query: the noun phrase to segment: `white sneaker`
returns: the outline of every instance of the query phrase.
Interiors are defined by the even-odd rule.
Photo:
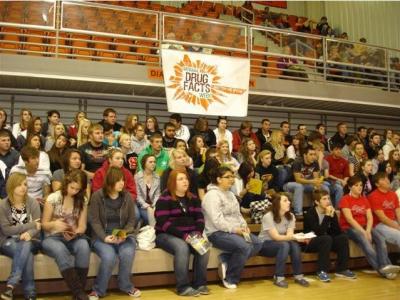
[[[400,266],[394,265],[387,265],[383,267],[378,271],[381,271],[379,272],[383,274],[394,273],[398,273],[400,270]]]
[[[236,284],[232,284],[224,280],[222,280],[224,287],[228,289],[236,289],[237,287],[237,285]]]
[[[396,279],[397,275],[396,273],[389,273],[387,274],[386,274],[383,276],[387,279],[392,280]]]
[[[227,263],[220,261],[220,263],[218,267],[218,274],[221,280],[224,280],[226,277]]]

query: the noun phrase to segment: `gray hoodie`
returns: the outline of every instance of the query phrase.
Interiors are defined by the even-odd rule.
[[[7,198],[0,201],[0,247],[8,237],[21,234],[25,232],[29,233],[32,239],[35,239],[39,232],[36,228],[36,224],[35,220],[40,220],[41,216],[39,203],[35,200],[29,197],[28,198],[26,204],[28,223],[24,224],[20,224],[14,225],[13,224],[10,202]]]
[[[139,155],[139,153],[143,151],[150,143],[149,142],[146,138],[143,138],[143,139],[139,141],[136,137],[132,135],[131,140],[131,147],[132,151]],[[140,163],[139,161],[138,163]]]
[[[244,226],[248,226],[241,213],[239,203],[234,194],[230,191],[223,191],[217,185],[210,184],[207,188],[207,192],[202,203],[203,212],[205,220],[205,231],[206,235],[210,235],[214,232],[219,231],[233,233],[235,229]]]

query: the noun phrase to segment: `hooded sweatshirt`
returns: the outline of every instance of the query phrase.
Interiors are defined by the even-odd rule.
[[[205,220],[205,234],[208,236],[217,231],[221,231],[231,233],[233,233],[235,229],[244,226],[248,226],[241,213],[239,203],[234,194],[230,191],[224,191],[214,184],[210,184],[207,188],[207,192],[202,203],[203,212]]]
[[[95,192],[103,187],[104,182],[107,172],[109,168],[109,161],[107,160],[103,163],[102,167],[95,172],[92,182],[92,191]],[[128,170],[124,167],[120,168],[122,169],[124,175],[125,189],[130,193],[133,200],[136,201],[137,195],[136,189],[136,185],[133,177],[129,170]]]
[[[149,142],[146,138],[143,138],[143,139],[139,141],[135,136],[132,136],[131,139],[131,147],[132,151],[138,154],[144,150],[150,143]]]

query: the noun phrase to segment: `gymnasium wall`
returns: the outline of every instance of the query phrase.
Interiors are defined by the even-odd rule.
[[[341,32],[346,31],[349,36],[349,40],[354,41],[358,41],[361,37],[365,37],[368,43],[393,48],[400,49],[400,35],[398,31],[400,27],[400,2],[390,1],[305,1],[305,15],[317,21],[324,15],[328,17],[328,21],[334,28],[338,28]]]

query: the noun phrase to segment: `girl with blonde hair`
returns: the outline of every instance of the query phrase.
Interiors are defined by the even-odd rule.
[[[188,154],[184,150],[174,149],[170,152],[169,168],[164,171],[161,177],[160,187],[162,193],[166,188],[169,175],[172,170],[181,169],[186,171],[188,175],[190,187],[189,186],[189,191],[193,194],[197,196],[198,195],[197,182],[197,173],[192,169],[188,165],[190,156],[189,158]]]
[[[14,173],[9,176],[6,187],[8,197],[0,202],[0,248],[2,253],[12,259],[11,273],[7,280],[6,289],[1,295],[1,299],[13,299],[13,291],[17,284],[23,279],[22,283],[24,291],[24,295],[25,299],[35,299],[36,295],[33,266],[34,260],[34,253],[38,248],[39,243],[38,236],[41,228],[40,219],[40,208],[39,204],[35,199],[28,197],[26,175],[19,173]]]
[[[77,146],[78,148],[89,141],[89,135],[88,131],[91,125],[91,121],[85,118],[81,120],[78,127],[77,140]]]
[[[217,157],[221,164],[230,167],[236,173],[239,168],[240,164],[239,163],[231,154],[231,150],[229,147],[229,143],[227,140],[223,140],[218,142],[217,147],[218,152]]]

